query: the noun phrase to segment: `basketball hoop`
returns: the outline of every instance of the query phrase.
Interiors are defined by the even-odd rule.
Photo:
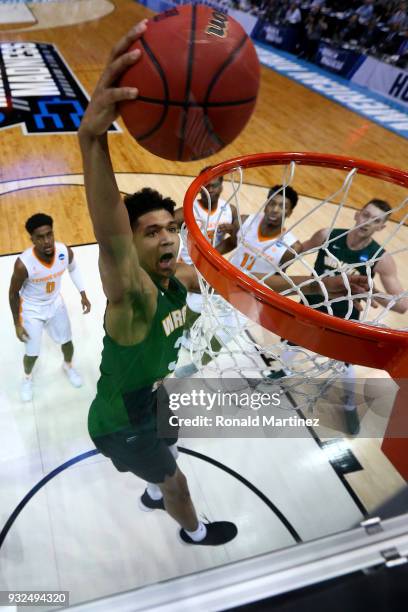
[[[190,256],[200,275],[204,295],[213,295],[215,291],[235,309],[259,325],[298,346],[338,362],[346,362],[387,371],[399,384],[401,389],[394,406],[393,415],[388,427],[383,449],[399,431],[390,432],[398,411],[402,388],[408,386],[404,379],[408,379],[408,332],[400,329],[391,329],[382,323],[380,317],[373,321],[367,321],[363,316],[363,322],[339,318],[318,311],[306,305],[308,300],[299,303],[284,295],[275,292],[249,273],[234,266],[216,250],[197,223],[193,211],[193,202],[200,190],[209,182],[219,176],[231,177],[233,203],[239,202],[239,192],[242,182],[243,169],[265,166],[284,165],[283,193],[292,180],[295,169],[302,165],[345,171],[347,175],[340,189],[323,201],[319,205],[332,201],[334,195],[341,193],[343,205],[346,200],[350,185],[356,175],[364,175],[408,188],[408,172],[364,160],[317,153],[286,152],[257,154],[237,158],[218,164],[197,177],[186,192],[184,203],[184,217],[188,232],[187,240]],[[396,456],[392,449],[387,453],[402,474],[408,479],[408,440],[399,438],[404,444],[404,453],[399,449]],[[366,295],[357,296],[370,302],[373,298],[373,281]],[[272,270],[271,274],[279,273],[286,278],[289,274],[284,267]],[[397,209],[402,210],[408,203],[406,198]],[[293,287],[302,299],[302,287]],[[398,226],[397,232],[408,216],[407,212]],[[312,276],[314,270],[310,265],[304,264]],[[326,294],[323,304],[331,306]]]
[[[349,170],[357,169],[358,173],[382,179],[408,188],[408,173],[372,162],[331,155],[312,153],[264,153],[230,160],[213,167],[195,179],[186,193],[184,204],[184,215],[189,234],[188,242],[190,255],[196,267],[209,284],[238,310],[262,326],[291,341],[310,350],[340,361],[350,361],[351,355],[354,363],[388,371],[393,378],[402,378],[408,374],[408,333],[381,327],[374,327],[358,322],[335,318],[293,301],[272,291],[229,263],[209,242],[196,223],[193,212],[192,204],[201,187],[216,177],[225,175],[234,170],[264,165],[295,163],[336,169]]]

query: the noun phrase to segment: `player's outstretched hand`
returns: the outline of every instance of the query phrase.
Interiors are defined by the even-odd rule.
[[[29,338],[29,335],[25,329],[22,325],[17,324],[15,327],[17,338],[22,342],[27,342]]]
[[[361,312],[363,309],[363,305],[360,300],[364,299],[364,295],[369,291],[369,286],[367,276],[355,274],[348,274],[346,283],[341,275],[337,275],[333,277],[328,277],[322,280],[328,292],[330,297],[336,297],[342,295],[348,295],[350,287],[351,295],[362,295],[357,299],[353,300],[353,304],[357,311]]]
[[[81,133],[96,137],[105,134],[118,115],[118,102],[137,98],[138,93],[137,88],[123,87],[117,87],[116,84],[119,78],[126,69],[140,59],[141,54],[140,50],[128,51],[129,47],[145,33],[147,20],[143,20],[128,32],[113,48],[106,66],[94,91],[87,109],[82,120],[80,128]]]
[[[343,276],[339,274],[331,277],[327,277],[322,280],[329,294],[334,295],[347,295],[350,289],[352,294],[364,294],[368,292],[369,288],[368,280],[366,276],[355,274],[348,274],[347,276],[348,282],[343,281]]]

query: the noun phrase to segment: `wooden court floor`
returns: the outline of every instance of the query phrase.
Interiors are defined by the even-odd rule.
[[[254,114],[244,131],[235,142],[218,154],[202,162],[176,163],[160,159],[140,148],[125,130],[111,136],[111,150],[115,171],[123,173],[146,173],[194,177],[203,166],[245,154],[270,151],[317,151],[363,158],[402,168],[406,165],[408,148],[404,139],[270,70],[262,67],[262,79],[258,103]],[[34,5],[38,22],[33,26],[25,28],[18,24],[0,31],[0,41],[26,41],[52,43],[56,46],[75,76],[90,95],[113,43],[137,21],[151,14],[147,9],[130,0],[118,0],[101,3],[97,0],[72,0],[68,2]],[[75,135],[25,135],[19,125],[1,130],[0,165],[0,181],[82,173],[81,162]],[[74,194],[72,190],[52,190],[45,196],[34,197],[31,193],[18,207],[12,195],[3,196],[1,201],[2,219],[0,226],[0,253],[18,252],[28,244],[22,229],[27,216],[37,211],[45,197],[44,205],[51,206],[56,225],[64,240],[69,243],[90,243],[93,238],[83,204],[83,194],[80,189]],[[401,189],[362,177],[361,181],[353,194],[353,205],[360,206],[371,197],[384,197],[394,203],[403,197]],[[305,175],[302,185],[297,186],[300,193],[323,198],[336,183],[329,172],[314,172]],[[250,182],[267,186],[274,178],[269,168],[262,168],[252,173]],[[182,203],[183,193],[178,193],[177,202]],[[98,19],[90,19],[92,15],[106,14]]]

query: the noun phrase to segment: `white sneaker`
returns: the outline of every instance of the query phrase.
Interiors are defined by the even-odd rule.
[[[23,402],[28,402],[32,400],[33,394],[33,389],[32,378],[24,378],[21,384],[20,393],[21,398]]]
[[[73,387],[74,387],[78,388],[82,386],[82,380],[80,376],[76,370],[72,367],[69,368],[64,365],[63,368],[64,371]]]

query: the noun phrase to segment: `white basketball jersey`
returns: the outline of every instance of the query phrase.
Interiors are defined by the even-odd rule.
[[[243,224],[237,235],[237,248],[231,257],[230,262],[244,271],[250,271],[255,273],[266,274],[271,272],[275,269],[272,264],[278,264],[289,246],[293,245],[297,240],[293,233],[283,230],[273,237],[266,237],[261,235],[261,222],[263,218],[263,213],[256,213],[248,217]]]
[[[194,201],[193,210],[196,221],[199,226],[211,242],[216,246],[224,239],[225,234],[217,230],[214,242],[213,241],[215,229],[222,224],[231,224],[233,219],[231,207],[226,201],[220,198],[216,209],[211,211],[208,215],[208,210],[202,207],[197,200]],[[185,263],[192,265],[192,261],[189,255],[186,245],[182,244],[179,254],[179,258]]]
[[[48,264],[42,261],[35,255],[34,248],[29,248],[20,255],[19,258],[27,269],[28,277],[24,283],[20,291],[20,296],[24,301],[37,305],[44,305],[51,304],[58,296],[60,292],[62,274],[64,273],[68,266],[69,262],[68,249],[63,243],[56,242],[54,256],[53,260]]]

